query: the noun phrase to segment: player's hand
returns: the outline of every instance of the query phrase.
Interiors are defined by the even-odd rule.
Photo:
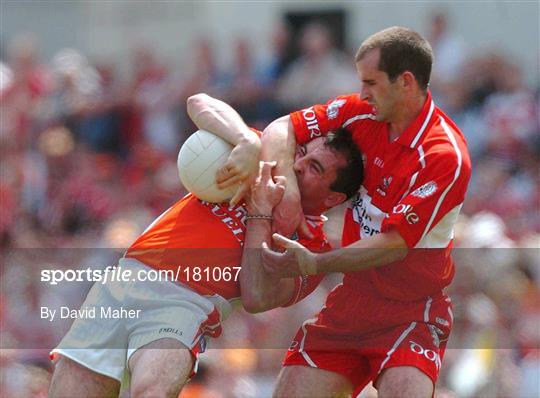
[[[259,138],[254,135],[254,139],[244,140],[234,147],[225,164],[216,174],[216,181],[219,188],[224,189],[238,184],[238,189],[233,197],[230,201],[230,205],[236,205],[244,196],[249,191],[250,186],[258,172],[259,160],[261,146]]]
[[[283,278],[292,277],[300,275],[312,275],[317,273],[316,254],[311,252],[301,244],[278,234],[272,234],[274,245],[286,249],[283,253],[276,252],[270,249],[267,244],[263,242],[262,257],[263,265],[266,271],[278,277]]]
[[[273,232],[286,236],[292,236],[295,231],[298,230],[299,234],[307,238],[312,238],[313,236],[306,222],[300,199],[300,194],[297,188],[292,187],[288,185],[282,200],[273,210]]]
[[[261,161],[259,167],[259,172],[251,188],[250,194],[246,199],[246,204],[249,215],[271,215],[273,209],[281,200],[285,191],[286,178],[282,176],[278,176],[272,177],[272,169],[276,166],[277,162],[265,162]]]

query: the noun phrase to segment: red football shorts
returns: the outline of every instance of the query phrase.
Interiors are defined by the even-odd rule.
[[[409,302],[394,301],[383,298],[371,291],[341,285],[331,292],[325,305],[315,319],[306,321],[298,331],[283,362],[283,366],[300,365],[319,368],[343,375],[351,381],[356,395],[372,380],[376,386],[378,377],[384,369],[397,366],[412,366],[424,372],[435,384],[438,376],[452,322],[451,301],[442,294],[419,301]]]

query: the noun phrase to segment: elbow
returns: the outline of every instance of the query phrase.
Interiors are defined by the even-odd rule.
[[[199,93],[188,97],[187,102],[187,111],[191,118],[198,114],[205,108],[208,101],[209,96],[204,93]]]
[[[270,123],[263,131],[263,136],[271,134],[277,132],[287,133],[288,126],[290,121],[290,117],[291,116],[287,115],[279,118]]]
[[[260,313],[266,311],[266,309],[258,303],[252,302],[245,302],[243,299],[243,307],[245,311],[251,314],[255,314]]]
[[[242,304],[245,311],[251,314],[255,314],[259,313],[264,312],[270,309],[263,300],[260,299],[255,297],[248,297],[242,296]]]

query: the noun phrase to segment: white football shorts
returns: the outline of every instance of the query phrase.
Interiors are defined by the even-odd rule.
[[[164,338],[171,338],[179,341],[195,354],[202,352],[206,343],[205,337],[221,327],[221,323],[231,311],[231,304],[219,295],[203,296],[183,285],[168,281],[153,282],[136,280],[125,282],[114,281],[103,284],[98,282],[93,285],[80,309],[95,309],[95,318],[85,317],[76,319],[60,343],[50,354],[55,359],[58,354],[67,357],[91,370],[122,382],[129,359],[136,350],[154,341]],[[138,269],[149,270],[151,269],[135,259],[123,258],[118,262],[122,269],[132,269],[135,275]],[[139,316],[119,318],[110,316],[114,311],[121,309],[130,314]]]

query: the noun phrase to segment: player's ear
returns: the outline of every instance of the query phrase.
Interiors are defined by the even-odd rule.
[[[406,71],[402,73],[400,77],[402,82],[402,86],[405,88],[411,88],[416,81],[416,79],[413,73],[409,71]]]
[[[340,204],[347,200],[347,196],[343,193],[331,191],[329,194],[326,198],[324,203],[326,208],[331,208]]]

